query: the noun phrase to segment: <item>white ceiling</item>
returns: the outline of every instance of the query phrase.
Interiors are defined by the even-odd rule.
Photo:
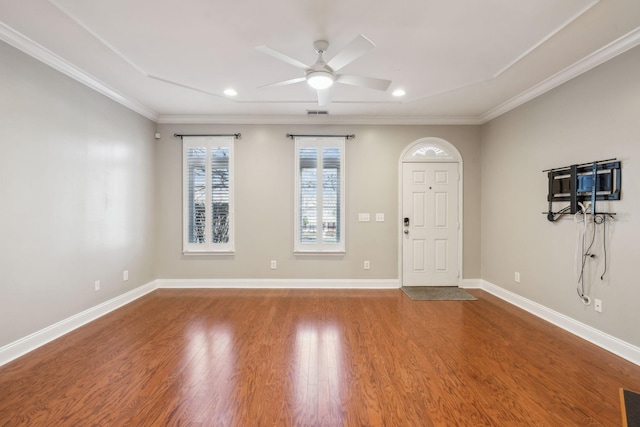
[[[629,0],[360,0],[92,0],[0,0],[0,38],[157,122],[231,122],[266,123],[310,121],[376,123],[483,123],[640,43],[640,2]],[[392,80],[390,88],[385,92],[338,84],[332,86],[328,117],[307,117],[306,111],[319,109],[315,92],[304,82],[285,87],[257,88],[270,83],[304,76],[305,72],[254,49],[264,44],[309,65],[315,61],[314,40],[329,40],[328,60],[361,33],[376,44],[376,48],[345,67],[341,72]],[[397,88],[405,89],[406,95],[398,99],[391,94]],[[233,87],[239,94],[231,98],[222,92]]]

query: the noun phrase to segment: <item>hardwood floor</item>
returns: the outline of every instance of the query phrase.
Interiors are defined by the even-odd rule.
[[[552,426],[621,425],[618,388],[640,389],[640,368],[479,290],[471,291],[479,301],[411,301],[401,290],[160,290],[156,291],[0,368],[0,426],[11,426],[377,426]]]

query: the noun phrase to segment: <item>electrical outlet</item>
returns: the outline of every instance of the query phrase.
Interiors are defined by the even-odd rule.
[[[366,260],[368,261],[364,261],[364,268],[365,270],[369,270],[370,268],[370,261]]]
[[[516,283],[520,283],[520,274],[519,272],[515,272],[514,276],[514,280]]]
[[[100,281],[101,280],[96,280],[94,283],[94,289],[95,291],[99,291],[101,286]]]
[[[271,260],[270,264],[270,268],[273,269],[277,269],[277,261],[275,260]]]
[[[129,279],[129,275],[128,270],[124,270],[123,273],[123,281],[128,281]]]
[[[596,312],[602,312],[602,301],[599,299],[595,299],[595,302],[594,307]]]

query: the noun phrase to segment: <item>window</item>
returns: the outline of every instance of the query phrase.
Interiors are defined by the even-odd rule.
[[[344,171],[345,138],[318,138],[300,137],[295,139],[295,237],[294,252],[345,252],[344,212],[345,210]]]
[[[233,234],[233,137],[185,137],[183,139],[183,249],[184,253],[232,252],[234,248]]]

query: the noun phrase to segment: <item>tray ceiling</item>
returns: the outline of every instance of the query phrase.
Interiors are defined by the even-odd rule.
[[[325,108],[330,114],[313,120],[412,123],[482,123],[639,43],[640,3],[587,0],[494,0],[481,2],[468,0],[346,1],[272,0],[268,2],[245,1],[175,0],[35,0],[24,2],[0,0],[0,38],[156,121],[215,122],[277,122],[306,117],[306,110],[318,110],[316,92],[303,82],[285,87],[258,88],[279,81],[305,76],[303,71],[254,49],[264,44],[304,63],[312,65],[316,58],[312,43],[322,38],[330,43],[324,58],[329,59],[361,33],[373,42],[377,47],[346,66],[341,72],[392,80],[387,92],[339,84],[330,87],[332,102]],[[402,88],[407,94],[396,98],[391,93]],[[223,94],[229,87],[237,91],[236,97]]]

